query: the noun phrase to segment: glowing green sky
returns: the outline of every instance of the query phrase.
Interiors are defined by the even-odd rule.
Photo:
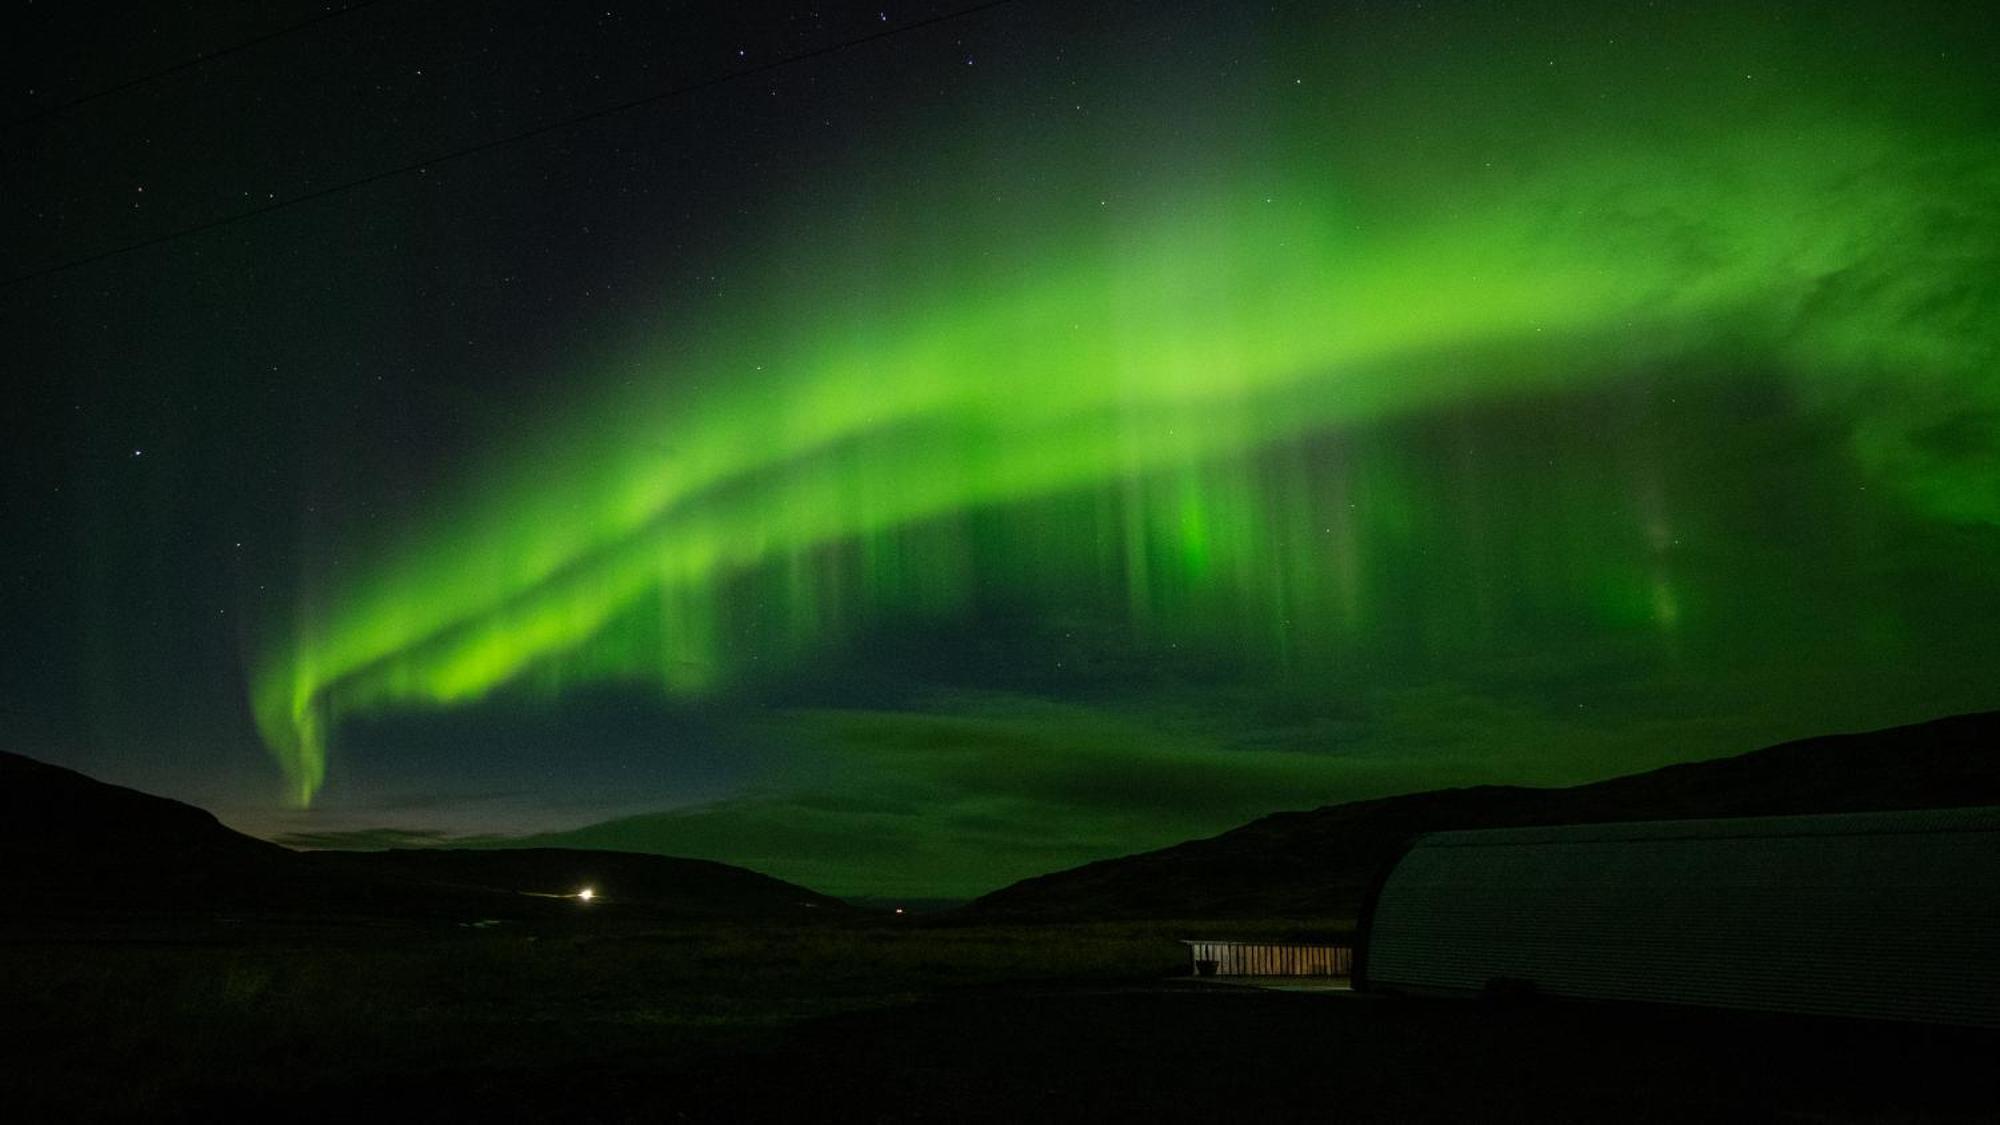
[[[957,545],[913,544],[900,531],[971,510],[1100,494],[1098,517],[1002,548],[1123,570],[1134,620],[1183,607],[1155,603],[1160,583],[1251,616],[1228,642],[1252,653],[1332,654],[1372,599],[1352,574],[1374,531],[1273,523],[1313,474],[1246,467],[1271,447],[1416,411],[1587,387],[1634,373],[1756,364],[1808,408],[1878,400],[1849,436],[1857,465],[1921,513],[1966,522],[2000,517],[2000,490],[1985,459],[1940,456],[1924,437],[1932,426],[1989,425],[1996,403],[1993,250],[2000,157],[1990,131],[1908,117],[1893,95],[1848,100],[1782,32],[1744,20],[1689,29],[1671,70],[1542,30],[1469,62],[1465,100],[1374,90],[1368,122],[1343,109],[1337,59],[1294,47],[1246,64],[1257,80],[1218,105],[1162,94],[1144,111],[1174,124],[1136,148],[1113,121],[995,155],[948,135],[882,141],[973,175],[964,209],[939,219],[933,199],[863,207],[835,170],[808,214],[783,215],[782,269],[698,325],[665,307],[628,350],[579,377],[581,405],[522,432],[340,575],[314,578],[253,669],[258,722],[302,802],[324,781],[329,733],[352,713],[463,704],[528,677],[551,690],[595,679],[642,680],[676,695],[711,691],[749,661],[790,659],[876,612],[913,606],[948,615],[982,576],[954,567]],[[1682,598],[1654,557],[1669,516],[1634,498],[1632,544],[1598,544],[1570,566],[1574,602],[1610,629],[1674,630]],[[728,624],[736,581],[768,570],[756,597],[780,625],[747,637]],[[1548,69],[1581,66],[1607,105],[1576,108],[1530,67],[1546,53]],[[976,177],[988,162],[1032,168],[1032,193],[1001,182],[989,204]],[[1487,148],[1432,143],[1442,109]],[[844,545],[859,545],[861,575],[838,574]],[[1250,138],[1208,148],[1201,135]]]
[[[1015,3],[494,148],[13,291],[0,316],[34,382],[23,413],[48,425],[9,451],[21,511],[0,722],[7,745],[216,808],[230,824],[306,844],[523,837],[717,857],[843,894],[965,895],[1057,867],[1222,830],[1262,813],[1454,783],[1576,781],[1808,735],[1999,705],[2000,527],[2000,67],[1980,6],[1579,3]],[[753,5],[500,13],[448,0],[365,15],[237,56],[23,141],[6,244],[22,262],[70,257],[358,175],[942,13],[943,5],[801,16]]]

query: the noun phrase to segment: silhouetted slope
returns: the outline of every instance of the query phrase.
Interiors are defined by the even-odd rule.
[[[593,910],[642,908],[654,913],[798,916],[802,909],[835,912],[849,909],[841,900],[769,876],[719,862],[642,854],[574,849],[532,848],[528,849],[398,849],[380,852],[317,852],[301,856],[321,869],[365,877],[398,886],[462,893],[498,893],[512,897],[572,896],[586,886],[594,891]]]
[[[107,905],[154,909],[189,903],[232,905],[263,898],[285,882],[294,853],[223,827],[211,813],[187,804],[96,781],[79,773],[8,752],[0,756],[0,916],[59,908]]]
[[[1247,917],[1251,916],[1352,917],[1376,874],[1413,835],[1436,830],[1661,819],[1807,814],[2000,804],[2000,711],[1955,717],[1868,733],[1814,737],[1728,758],[1680,765],[1566,789],[1483,787],[1434,791],[1269,816],[1215,837],[1025,880],[978,899],[966,909],[974,916],[1038,919]]]
[[[291,915],[474,919],[573,918],[581,905],[567,896],[588,885],[600,895],[588,908],[598,916],[641,918],[704,917],[811,918],[849,910],[840,900],[751,871],[716,862],[614,852],[549,849],[348,853],[300,853],[235,832],[198,807],[90,779],[81,773],[0,751],[0,919],[273,912]]]

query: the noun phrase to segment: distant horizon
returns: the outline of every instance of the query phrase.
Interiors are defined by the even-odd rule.
[[[554,848],[653,855],[671,858],[714,860],[794,883],[860,906],[885,909],[898,908],[918,913],[956,908],[1022,880],[1065,871],[1100,860],[1123,858],[1218,834],[1213,833],[1160,843],[1150,848],[1089,857],[1046,870],[1027,872],[1003,883],[944,892],[920,887],[892,888],[861,886],[852,889],[825,885],[806,874],[767,869],[715,857],[591,842],[591,830],[600,824],[583,825],[572,831],[514,835],[456,836],[434,831],[363,829],[343,832],[264,835],[247,831],[215,813],[224,828],[296,851],[370,852],[403,849],[454,849],[497,850]],[[2000,713],[1996,711],[1933,716],[1884,728],[1825,731],[1766,744],[1704,760],[1721,761],[1795,742],[1892,730]],[[1339,801],[1304,809],[1273,809],[1217,830],[1224,833],[1276,813],[1312,811],[1350,802]],[[1660,766],[1627,773],[1551,786],[1519,786],[1528,789],[1567,789],[1599,781],[1651,773]],[[1414,796],[1441,790],[1416,790],[1380,796]]]

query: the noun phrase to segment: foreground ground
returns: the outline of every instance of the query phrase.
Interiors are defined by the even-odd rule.
[[[671,1120],[1631,1120],[1769,1119],[1815,1121],[1993,1120],[2000,1084],[1991,1066],[2000,1038],[1993,1032],[1668,1009],[1396,1000],[1321,993],[1276,993],[1180,979],[1179,926],[952,928],[913,923],[785,929],[492,930],[248,923],[110,931],[104,927],[8,934],[0,996],[0,1112],[11,1120],[282,1118],[290,1122],[400,1119]],[[1314,927],[1232,927],[1265,936],[1315,936]]]

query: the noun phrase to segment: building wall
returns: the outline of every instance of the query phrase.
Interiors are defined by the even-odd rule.
[[[1192,961],[1197,968],[1204,960],[1217,962],[1216,976],[1347,976],[1351,970],[1352,952],[1351,947],[1322,945],[1295,945],[1228,942],[1188,942]]]
[[[1420,839],[1386,877],[1367,921],[1359,987],[1470,994],[1501,986],[1560,995],[2000,1025],[2000,808],[1900,813],[1670,822],[1432,834]]]

